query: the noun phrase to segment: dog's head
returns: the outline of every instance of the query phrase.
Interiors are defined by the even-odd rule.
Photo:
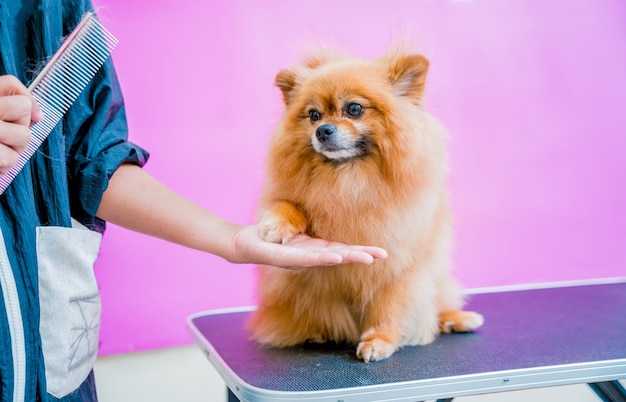
[[[285,131],[300,137],[298,142],[305,143],[326,162],[338,164],[384,153],[385,148],[403,146],[396,137],[402,130],[397,127],[408,121],[407,116],[420,106],[429,62],[424,56],[399,52],[390,52],[377,60],[362,60],[340,55],[322,54],[310,58],[300,67],[278,72],[275,82],[282,92],[286,107]]]

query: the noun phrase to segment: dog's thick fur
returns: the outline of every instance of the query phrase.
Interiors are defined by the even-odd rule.
[[[474,330],[482,324],[482,315],[461,310],[464,301],[462,291],[450,273],[452,236],[446,177],[448,169],[445,128],[421,106],[429,62],[424,56],[392,50],[378,60],[365,60],[344,56],[321,54],[308,60],[301,66],[278,73],[276,83],[282,92],[286,109],[270,143],[265,184],[261,200],[261,235],[268,241],[285,243],[299,233],[351,244],[375,245],[387,249],[389,256],[370,265],[352,264],[292,271],[261,265],[258,286],[259,305],[248,324],[252,336],[262,344],[284,347],[311,341],[344,341],[357,344],[357,356],[367,362],[387,358],[402,345],[424,345],[433,341],[439,332]]]

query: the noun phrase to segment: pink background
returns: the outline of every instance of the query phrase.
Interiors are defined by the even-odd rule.
[[[364,56],[378,56],[398,33],[411,38],[431,61],[427,107],[450,128],[452,165],[451,183],[457,230],[457,275],[467,287],[475,287],[622,276],[626,275],[626,77],[626,3],[617,0],[557,1],[468,1],[318,0],[314,1],[96,0],[102,22],[121,40],[113,55],[126,97],[131,140],[149,149],[153,157],[145,168],[171,187],[224,218],[240,223],[250,223],[261,182],[266,143],[282,108],[279,91],[273,87],[274,74],[296,61],[301,48],[318,41],[334,44]],[[142,236],[110,225],[96,270],[104,304],[100,354],[107,354],[191,343],[185,322],[187,315],[204,310],[254,304],[254,270],[251,266],[231,265],[218,258]]]

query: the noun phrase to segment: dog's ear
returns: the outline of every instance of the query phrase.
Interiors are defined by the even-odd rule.
[[[276,75],[275,79],[275,83],[277,87],[281,90],[283,97],[284,104],[288,106],[291,101],[294,89],[295,89],[297,76],[296,72],[292,70],[282,70]]]
[[[406,96],[416,100],[420,100],[424,91],[425,84],[429,63],[428,59],[421,55],[401,55],[391,58],[388,62],[388,75],[393,88],[394,94],[398,96]]]

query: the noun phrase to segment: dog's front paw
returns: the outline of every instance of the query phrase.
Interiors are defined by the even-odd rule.
[[[285,244],[302,231],[289,224],[289,222],[268,212],[263,217],[259,224],[259,233],[262,239],[269,242]]]
[[[307,228],[307,221],[303,214],[292,204],[286,201],[282,201],[275,204],[272,209],[265,212],[262,217],[259,223],[259,235],[266,241],[276,243],[286,244],[297,235],[305,232]]]

